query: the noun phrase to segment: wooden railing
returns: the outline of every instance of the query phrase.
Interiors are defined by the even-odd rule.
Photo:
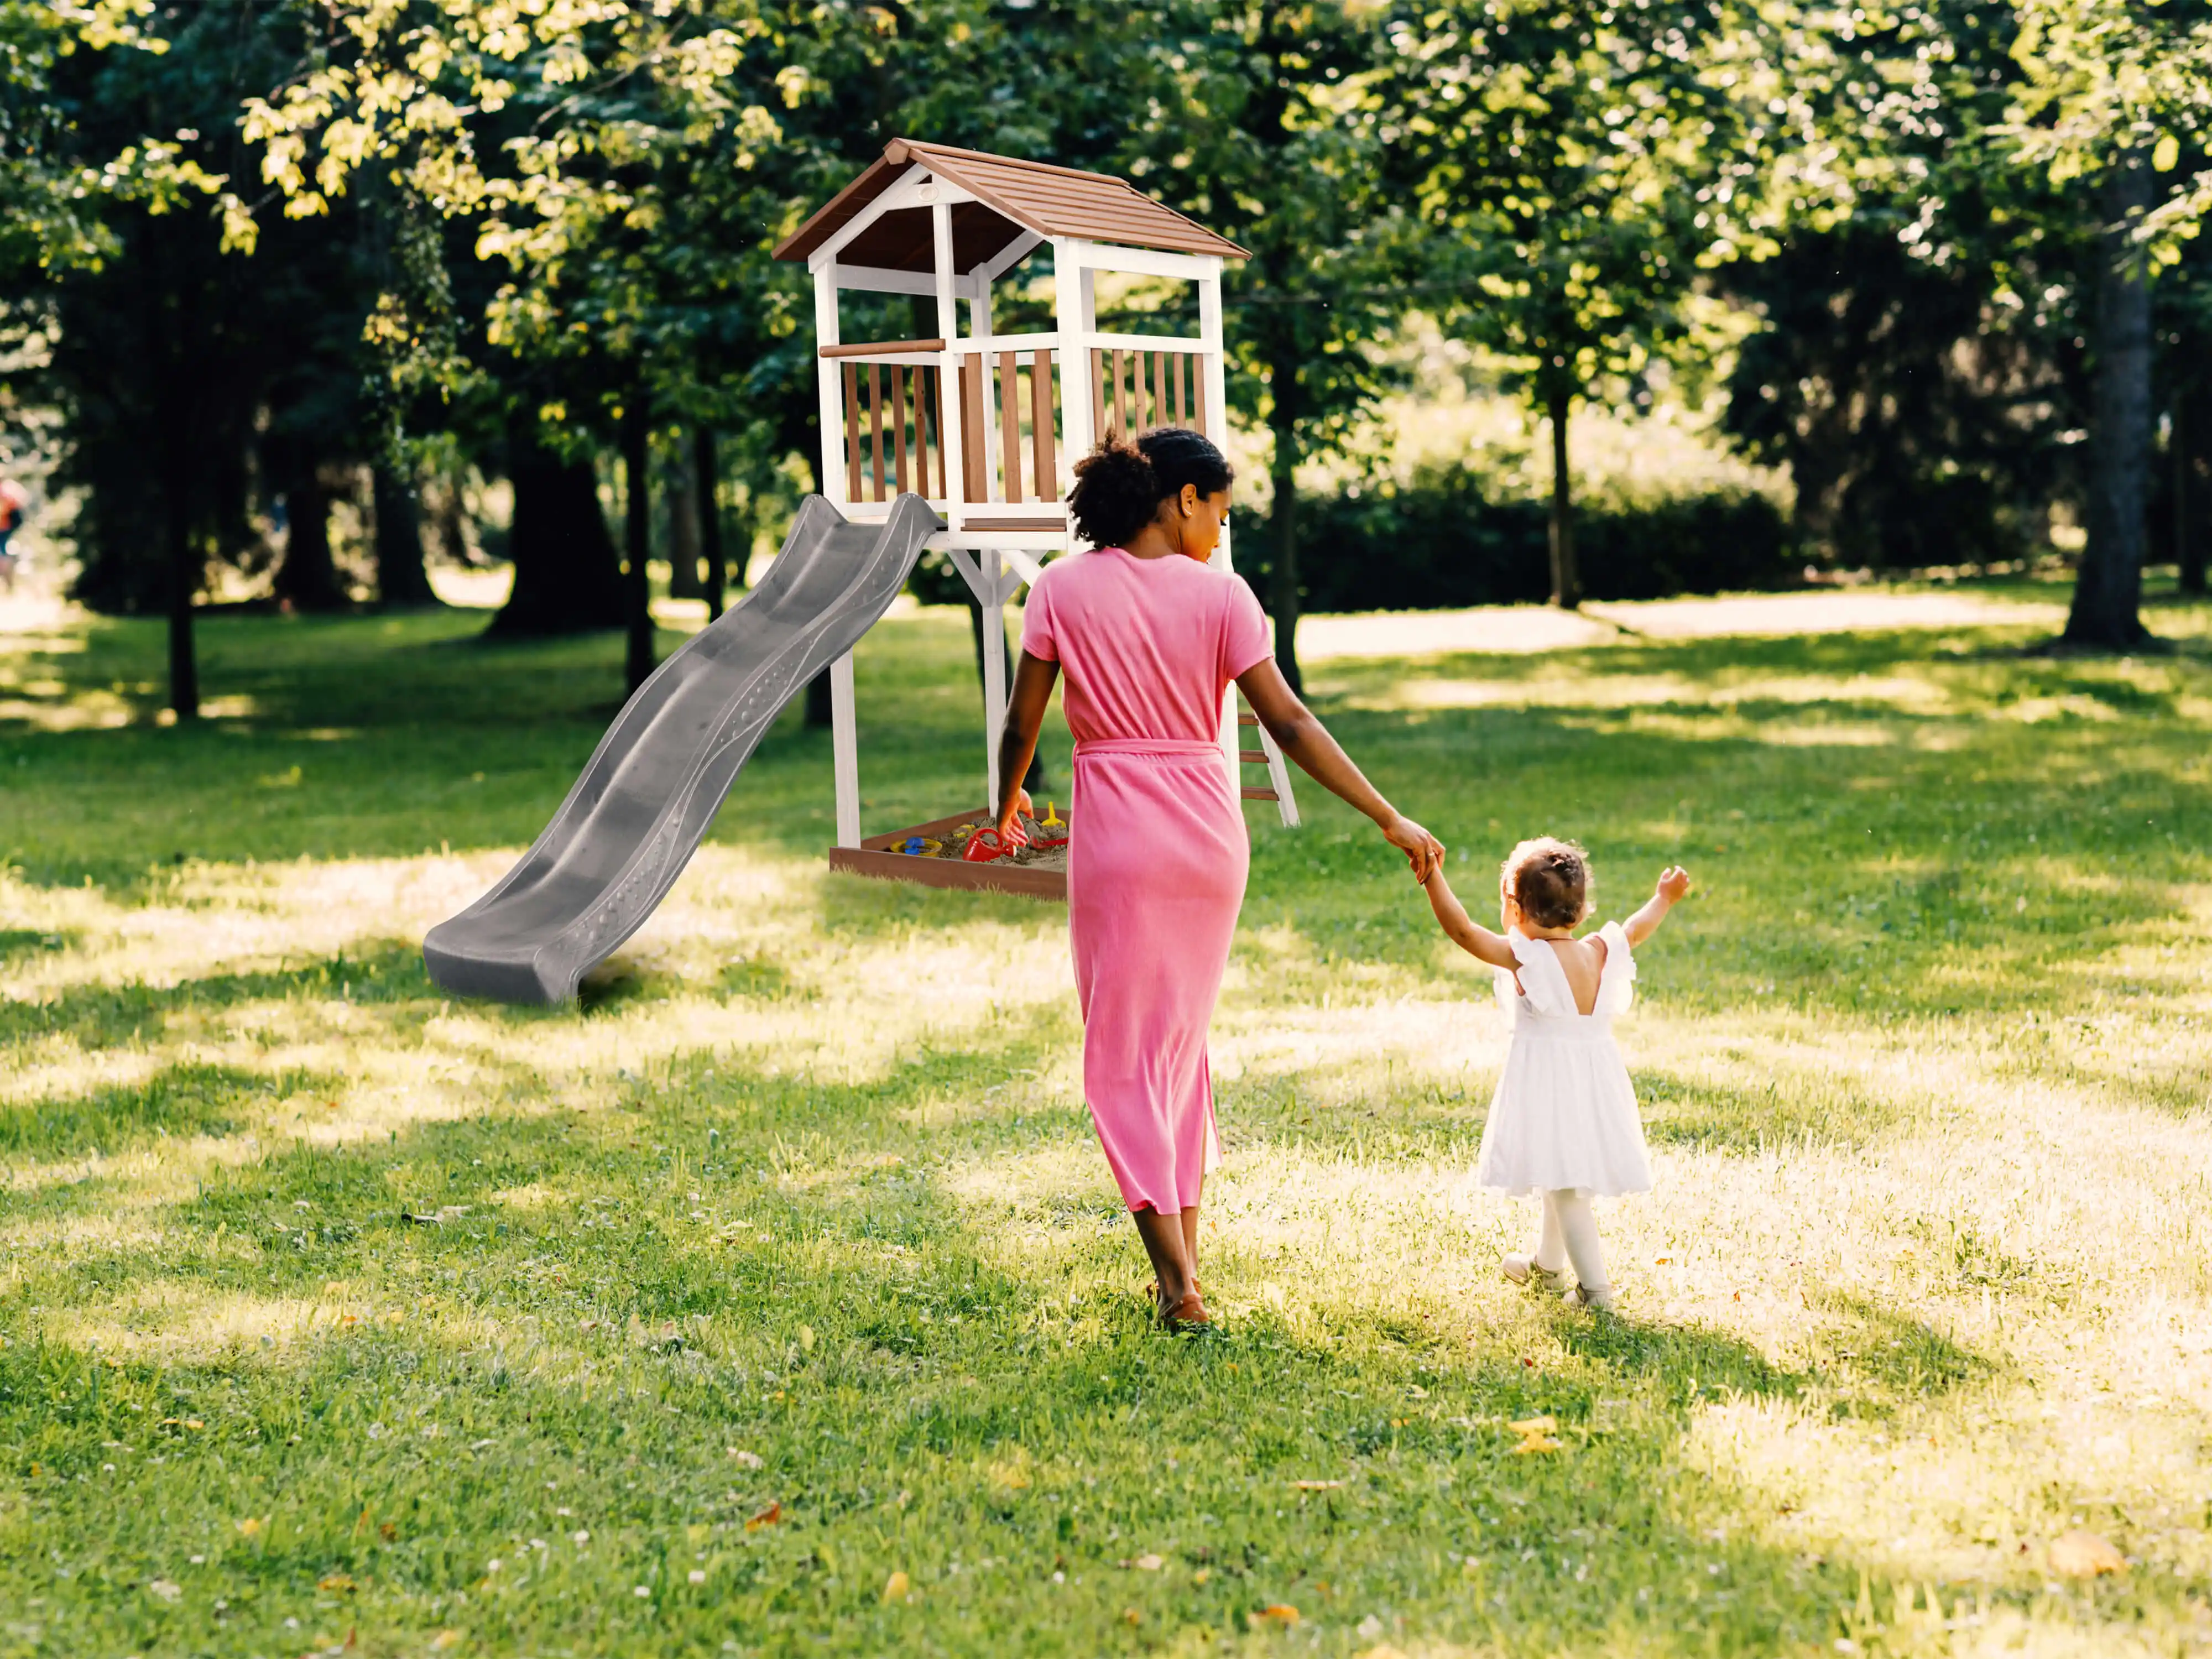
[[[1158,426],[1188,425],[1211,438],[1215,435],[1206,411],[1200,358],[1195,347],[1183,350],[1091,349],[1093,430],[1133,436]]]
[[[947,495],[940,374],[927,364],[850,361],[850,351],[842,368],[845,451],[848,501],[883,502],[908,490],[940,499]],[[937,343],[895,343],[894,349]],[[882,355],[885,347],[866,347],[860,349]],[[935,489],[931,488],[933,458]]]
[[[958,356],[962,505],[1054,505],[1061,499],[1059,356],[1042,333],[951,343]],[[948,348],[942,339],[915,339],[825,346],[819,355],[839,362],[848,501],[883,503],[909,489],[940,501],[949,499],[942,374],[933,360]],[[1090,349],[1091,431],[1133,436],[1164,425],[1188,425],[1214,437],[1218,422],[1208,408],[1199,345],[1139,338],[1129,345]]]
[[[1055,423],[1058,405],[1052,349],[1040,349],[1024,353],[1007,350],[968,357],[962,364],[963,498],[967,503],[1058,501],[1060,493]],[[1025,481],[1024,455],[1029,458]],[[996,455],[989,438],[996,438]]]

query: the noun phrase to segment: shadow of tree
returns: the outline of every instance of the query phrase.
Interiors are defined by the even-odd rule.
[[[265,1103],[292,1094],[332,1085],[330,1077],[302,1069],[271,1073],[205,1062],[179,1062],[163,1066],[142,1083],[106,1085],[81,1095],[50,1097],[24,1104],[0,1106],[0,1153],[42,1162],[96,1152],[112,1154],[163,1136],[224,1135],[239,1129],[243,1117],[259,1117],[246,1103]]]
[[[365,941],[325,958],[291,967],[211,975],[164,987],[131,981],[118,985],[89,982],[72,985],[45,1002],[0,1000],[0,1042],[43,1036],[63,1036],[88,1052],[160,1037],[172,1016],[191,1012],[217,1011],[249,1002],[312,996],[384,1005],[442,996],[428,978],[418,945],[401,940]]]

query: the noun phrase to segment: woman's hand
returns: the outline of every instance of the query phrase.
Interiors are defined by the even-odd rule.
[[[1026,790],[1017,787],[1012,799],[1000,815],[997,830],[1002,842],[1010,847],[1028,845],[1028,836],[1018,822],[1021,814],[1033,814],[1033,801]]]
[[[1385,839],[1407,855],[1415,880],[1425,883],[1431,873],[1443,865],[1445,849],[1437,838],[1418,823],[1395,812],[1381,825]]]

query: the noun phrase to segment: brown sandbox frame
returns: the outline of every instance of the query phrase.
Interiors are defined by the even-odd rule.
[[[1066,879],[1065,871],[1014,865],[1002,860],[973,864],[963,860],[902,854],[890,850],[911,836],[939,836],[965,823],[990,821],[994,814],[987,808],[864,839],[858,848],[832,847],[829,855],[830,869],[879,879],[900,880],[948,890],[1000,891],[1050,902],[1066,902]],[[1062,817],[1072,824],[1072,816],[1062,808]]]

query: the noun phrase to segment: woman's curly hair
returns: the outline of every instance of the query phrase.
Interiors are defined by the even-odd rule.
[[[1075,483],[1068,498],[1078,532],[1094,548],[1122,546],[1157,515],[1161,501],[1179,495],[1185,484],[1193,484],[1202,497],[1227,489],[1234,479],[1234,471],[1218,448],[1203,434],[1185,428],[1168,427],[1151,430],[1133,441],[1110,434],[1075,465]]]
[[[1501,893],[1516,901],[1523,915],[1536,926],[1547,928],[1576,927],[1589,915],[1594,884],[1586,850],[1576,843],[1547,836],[1526,840],[1516,846],[1501,865]]]

